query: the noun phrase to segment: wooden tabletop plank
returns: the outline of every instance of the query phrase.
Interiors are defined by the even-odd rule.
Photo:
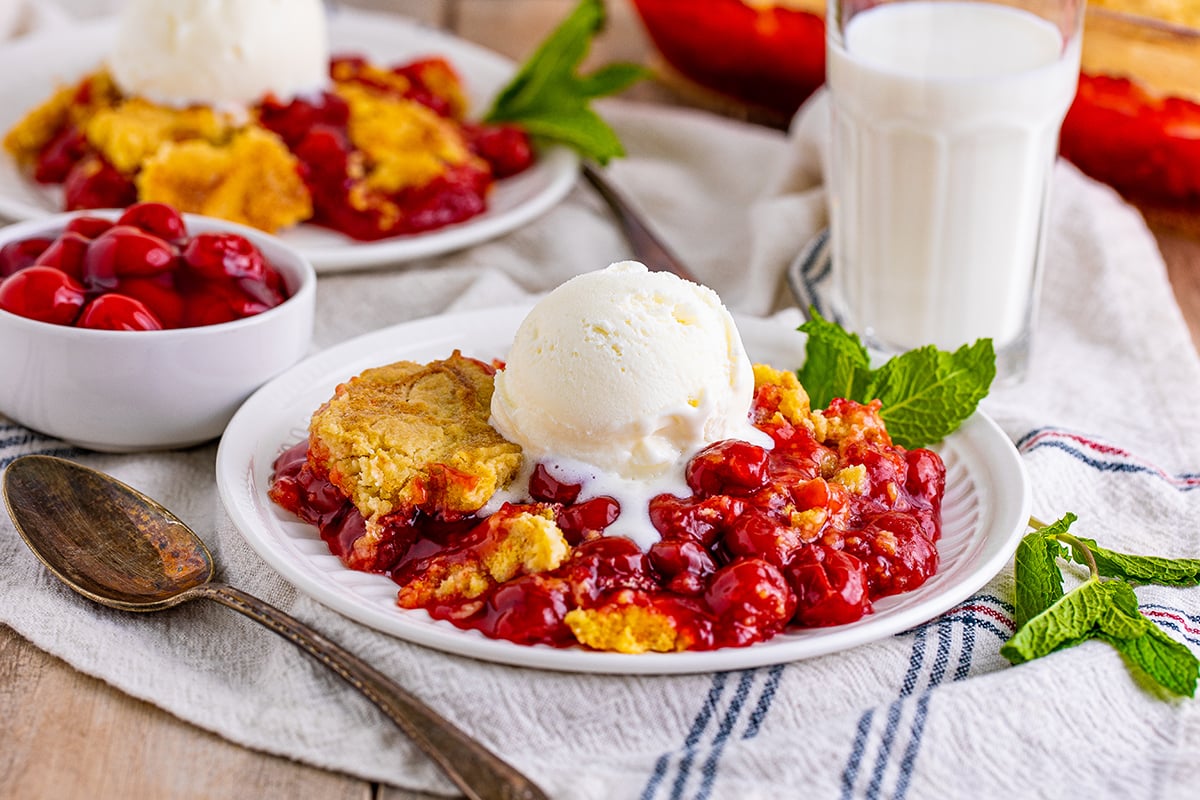
[[[1151,225],[1165,261],[1169,278],[1177,301],[1190,330],[1194,346],[1200,351],[1200,239],[1196,233],[1188,234],[1172,228],[1159,225]]]
[[[374,795],[371,783],[248,750],[181,721],[150,704],[135,700],[34,647],[6,626],[0,624],[0,715],[4,732],[0,754],[0,796],[8,798],[98,798],[159,798],[166,800],[285,797],[300,800],[367,800]]]

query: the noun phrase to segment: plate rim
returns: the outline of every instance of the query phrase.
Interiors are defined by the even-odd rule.
[[[499,183],[493,189],[488,210],[479,216],[428,232],[361,242],[344,237],[344,243],[331,241],[341,234],[303,222],[297,229],[274,234],[302,253],[320,274],[389,266],[400,266],[416,260],[456,252],[512,232],[544,215],[560,203],[577,183],[582,159],[575,151],[563,145],[551,144],[538,147],[538,158],[531,170],[503,181],[535,180],[538,184],[529,197],[497,212],[494,207],[496,191],[503,191],[506,184]],[[451,52],[445,54],[461,73],[470,93],[472,81],[499,83],[516,73],[517,64],[502,54],[418,20],[394,14],[340,6],[328,14],[331,54],[367,47],[364,37],[397,36],[413,53],[438,52],[446,48],[487,64],[488,73],[462,71]],[[0,64],[36,56],[51,63],[52,52],[64,36],[96,48],[95,61],[98,66],[106,56],[102,42],[113,37],[117,18],[108,15],[33,34],[0,45]],[[63,213],[61,209],[43,208],[14,197],[3,190],[9,176],[0,172],[0,219],[15,222]],[[45,98],[68,72],[50,72],[39,96]],[[27,182],[6,152],[0,154],[13,178]],[[17,107],[10,122],[0,124],[0,135],[30,109]],[[0,98],[15,82],[13,78],[0,79]],[[306,243],[307,236],[330,236],[331,242]],[[473,99],[472,106],[481,111],[482,95]]]
[[[970,538],[990,547],[964,578],[910,607],[878,613],[846,626],[785,633],[751,647],[672,653],[628,654],[516,644],[456,628],[448,622],[432,621],[424,610],[380,609],[347,601],[343,591],[306,573],[251,513],[281,513],[255,484],[255,471],[265,469],[256,458],[281,451],[289,441],[278,433],[284,419],[262,431],[259,420],[282,414],[277,395],[291,393],[290,384],[310,380],[318,372],[326,383],[356,375],[359,365],[385,364],[389,358],[405,358],[403,350],[461,340],[472,325],[488,330],[507,325],[514,328],[532,303],[456,312],[409,321],[364,334],[314,354],[260,388],[239,409],[220,440],[215,466],[221,501],[240,535],[270,567],[302,593],[348,619],[399,639],[442,651],[500,664],[566,672],[635,675],[687,674],[773,665],[838,652],[895,635],[936,618],[976,593],[1006,565],[1023,535],[1033,499],[1028,474],[1015,446],[994,421],[979,410],[953,435],[986,449],[985,464],[999,482],[991,489],[990,530],[975,531]],[[773,321],[736,316],[743,337],[794,338],[787,346],[801,353],[802,336]],[[355,573],[393,585],[387,577]]]

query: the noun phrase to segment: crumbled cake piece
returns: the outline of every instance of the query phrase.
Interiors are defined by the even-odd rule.
[[[550,509],[542,508],[532,511],[506,507],[486,519],[461,546],[451,548],[429,559],[416,570],[414,579],[402,585],[398,597],[398,605],[409,608],[423,607],[433,600],[444,601],[476,598],[494,586],[518,576],[547,572],[560,566],[570,552],[570,548]]]
[[[607,650],[632,654],[648,652],[670,652],[687,648],[687,638],[681,635],[674,618],[655,606],[623,602],[619,599],[594,608],[576,608],[567,612],[564,621],[578,641],[582,644],[596,650]]]
[[[358,84],[344,84],[337,87],[337,93],[348,103],[350,114],[348,129],[351,137],[367,159],[366,184],[369,189],[389,194],[411,187],[424,185],[445,173],[448,167],[479,159],[474,156],[456,123],[439,115],[416,101],[401,99]]]
[[[765,364],[753,364],[756,390],[765,386],[775,386],[779,393],[778,412],[791,424],[809,426],[811,413],[809,397],[794,372],[787,370],[779,370]]]
[[[809,395],[799,381],[795,372],[788,370],[779,370],[764,364],[753,364],[759,422],[774,423],[784,421],[794,426],[807,428],[819,442],[826,436],[826,422],[821,413],[812,411]],[[770,409],[775,413],[768,415],[762,414],[764,409]]]
[[[567,556],[570,548],[550,509],[545,508],[536,513],[522,511],[513,516],[495,514],[488,518],[489,523],[499,517],[502,530],[500,535],[489,537],[480,551],[481,560],[490,577],[497,582],[504,582],[520,574],[533,574],[547,571],[557,568]]]
[[[134,98],[122,102],[115,106],[99,110],[87,120],[84,129],[89,144],[120,172],[131,175],[146,160],[171,143],[187,140],[198,140],[216,145],[227,140],[232,130],[232,123],[227,115],[218,114],[208,107],[196,107],[177,109],[160,106],[139,98]]]
[[[878,399],[866,404],[836,399],[821,414],[828,425],[823,437],[818,437],[822,443],[832,447],[838,447],[840,452],[851,443],[868,442],[888,447],[892,447],[892,440],[879,414],[882,405]]]
[[[867,470],[863,464],[856,464],[839,469],[830,480],[839,484],[851,493],[861,495],[867,493],[868,483]]]
[[[418,509],[433,513],[476,511],[515,476],[521,464],[521,447],[504,439],[488,424],[494,372],[489,366],[455,351],[450,358],[425,364],[404,361],[366,371],[337,387],[335,395],[312,416],[309,433],[309,461],[327,473],[329,480],[345,494],[368,520],[401,509]]]
[[[66,123],[68,113],[76,89],[72,87],[59,87],[52,96],[28,113],[13,127],[6,134],[3,141],[4,147],[20,164],[26,165],[32,163],[41,151]]]
[[[98,111],[111,107],[119,100],[119,94],[109,74],[104,70],[87,76],[77,84],[59,87],[49,98],[30,111],[7,132],[3,142],[4,147],[23,167],[32,164],[46,145],[68,126],[82,127]]]
[[[224,146],[202,139],[163,143],[152,156],[145,159],[136,181],[140,199],[167,203],[182,211],[221,218],[273,232],[307,219],[312,213],[311,197],[300,175],[299,162],[279,137],[263,129],[250,127],[236,134]]]

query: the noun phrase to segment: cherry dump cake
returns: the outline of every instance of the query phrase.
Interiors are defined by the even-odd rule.
[[[535,154],[526,135],[515,127],[467,123],[467,101],[461,80],[450,62],[436,57],[385,67],[356,56],[342,56],[330,61],[328,88],[281,100],[269,93],[246,109],[231,110],[212,104],[166,105],[123,92],[108,70],[101,69],[61,88],[17,123],[4,138],[4,148],[34,182],[63,186],[65,210],[124,207],[138,201],[163,201],[184,211],[227,219],[273,232],[303,222],[330,228],[362,241],[437,229],[484,213],[495,180],[520,172],[533,163]]]
[[[625,510],[613,496],[588,497],[546,464],[520,466],[522,452],[488,425],[495,366],[457,354],[426,365],[402,362],[366,372],[338,387],[335,396],[313,416],[309,438],[285,451],[276,462],[270,495],[276,503],[317,527],[330,548],[350,568],[387,575],[398,584],[397,603],[492,637],[525,644],[572,645],[624,652],[699,650],[754,644],[790,628],[844,624],[870,613],[872,601],[916,588],[935,572],[945,469],[936,452],[894,446],[878,414],[879,406],[837,399],[824,410],[813,410],[794,373],[755,364],[750,422],[770,440],[762,444],[733,439],[714,441],[686,461],[687,493],[659,493],[647,504],[652,543],[646,548],[626,536],[604,534]],[[496,489],[512,500],[497,504]]]

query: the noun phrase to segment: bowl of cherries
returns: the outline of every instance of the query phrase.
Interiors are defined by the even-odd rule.
[[[312,333],[316,277],[308,260],[273,236],[222,220],[182,214],[162,203],[141,203],[123,210],[78,212],[18,223],[0,230],[0,413],[23,425],[81,447],[110,453],[192,446],[218,437],[238,407],[252,391],[308,354]]]

